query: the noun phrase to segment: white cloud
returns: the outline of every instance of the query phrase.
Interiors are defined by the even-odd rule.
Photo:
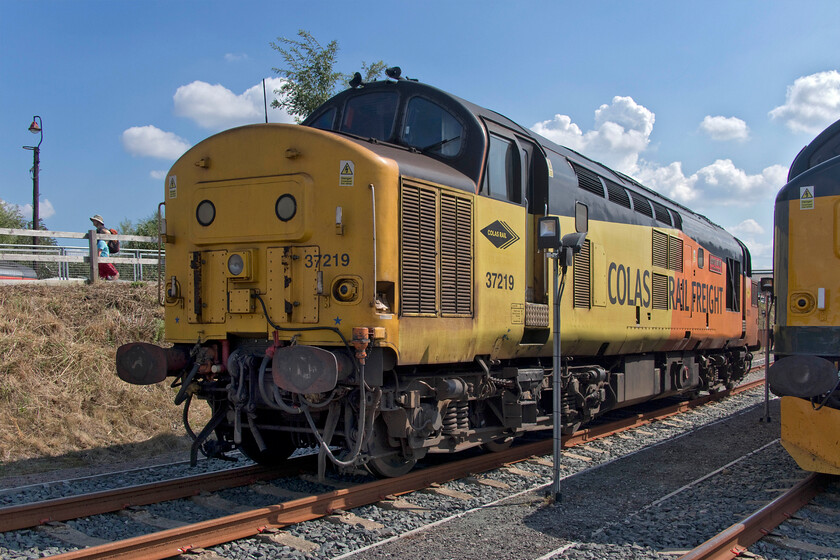
[[[237,62],[241,60],[248,60],[248,55],[243,53],[243,54],[226,53],[224,56],[225,61],[230,62]]]
[[[560,144],[581,152],[588,157],[634,177],[644,184],[677,201],[699,208],[715,206],[748,206],[760,200],[771,199],[786,181],[787,169],[775,164],[752,176],[735,166],[731,160],[718,160],[689,175],[683,171],[681,161],[665,165],[646,161],[640,157],[649,144],[655,121],[655,114],[629,97],[615,96],[610,105],[601,105],[595,113],[595,129],[585,132],[566,115],[558,114],[551,120],[535,123],[532,130]],[[745,122],[740,119],[708,116],[704,121],[705,131],[731,138],[746,138],[749,132]]]
[[[145,156],[171,160],[178,159],[191,145],[185,140],[170,132],[166,132],[150,125],[139,127],[132,127],[124,131],[122,135],[122,142],[126,151],[133,156]]]
[[[213,85],[202,81],[195,81],[177,89],[174,95],[174,109],[176,115],[189,118],[204,128],[217,131],[246,124],[260,123],[265,121],[265,107],[262,82],[238,95],[220,84]],[[268,107],[269,122],[293,123],[294,119],[281,109],[271,109],[270,104],[277,96],[273,91],[280,88],[285,81],[281,78],[266,78],[265,85]]]
[[[39,214],[39,221],[48,219],[55,215],[55,209],[49,199],[41,199],[38,204]],[[16,207],[20,214],[31,223],[33,214],[33,205],[29,203],[22,205],[11,205]]]
[[[804,132],[816,134],[840,117],[840,72],[833,70],[797,78],[792,85],[787,87],[785,104],[770,111],[770,116],[783,122],[794,132]]]
[[[557,143],[581,152],[591,158],[625,173],[632,174],[636,172],[639,160],[639,154],[647,148],[655,120],[655,114],[629,97],[615,96],[610,105],[601,105],[595,113],[595,129],[585,133],[565,115],[558,114],[551,120],[536,123],[531,129]]]
[[[707,208],[715,206],[750,206],[760,201],[770,201],[786,182],[788,168],[778,165],[768,166],[761,173],[750,175],[738,168],[728,159],[719,159],[687,177],[683,172],[679,161],[663,167],[653,163],[644,163],[636,178],[646,185],[679,202],[690,204],[695,208]]]
[[[765,230],[755,219],[749,218],[734,226],[728,228],[730,232],[738,236],[761,235],[765,233]]]
[[[150,177],[153,179],[158,180],[162,180],[166,178],[167,172],[166,170],[154,170],[150,172]]]
[[[744,141],[749,138],[749,129],[744,120],[735,117],[711,116],[707,115],[700,125],[700,130],[705,133],[714,140],[721,141],[735,140]]]
[[[726,229],[741,240],[748,248],[752,256],[755,268],[762,268],[757,264],[759,261],[765,263],[772,262],[772,251],[773,247],[772,242],[766,234],[766,229],[759,224],[756,220],[749,218],[734,226],[727,227]],[[762,266],[769,266],[765,264]]]

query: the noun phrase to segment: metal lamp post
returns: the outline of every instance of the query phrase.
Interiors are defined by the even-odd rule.
[[[588,227],[588,215],[578,218],[578,211],[576,207],[576,229],[583,230],[582,232],[568,234],[561,238],[559,218],[555,216],[546,216],[539,219],[538,226],[537,249],[546,252],[546,256],[553,261],[552,301],[553,305],[553,480],[549,496],[556,504],[561,500],[560,475],[562,445],[562,367],[561,344],[561,303],[563,284],[559,282],[561,269],[564,276],[568,267],[573,264],[573,255],[580,252],[586,237],[585,231]]]
[[[32,229],[35,230],[39,229],[39,174],[40,152],[40,146],[43,140],[42,123],[41,117],[36,115],[33,119],[28,131],[40,135],[39,143],[35,146],[23,146],[24,149],[33,150],[33,167],[32,171],[33,183],[33,224]],[[33,245],[38,245],[38,237],[33,235]]]

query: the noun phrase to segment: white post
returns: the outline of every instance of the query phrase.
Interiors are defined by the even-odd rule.
[[[88,233],[90,252],[90,275],[89,282],[92,284],[96,282],[99,278],[98,269],[98,264],[99,252],[97,248],[97,234],[95,230],[89,230]]]

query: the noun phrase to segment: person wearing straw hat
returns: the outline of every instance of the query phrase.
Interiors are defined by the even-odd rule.
[[[119,276],[118,271],[113,263],[106,263],[100,262],[98,266],[99,277],[108,280],[117,280]],[[97,233],[104,234],[111,234],[110,230],[105,228],[104,221],[101,215],[97,214],[90,218],[90,220],[96,228]],[[108,244],[105,240],[98,239],[97,244],[97,248],[99,252],[99,257],[109,257],[110,255]]]

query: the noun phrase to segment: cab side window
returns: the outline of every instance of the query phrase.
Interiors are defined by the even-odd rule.
[[[505,200],[517,203],[521,202],[521,196],[516,174],[517,166],[516,156],[517,152],[513,142],[491,134],[489,150],[482,188],[482,193],[496,199]]]

